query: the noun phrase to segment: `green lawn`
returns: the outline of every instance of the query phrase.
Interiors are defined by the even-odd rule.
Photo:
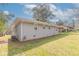
[[[14,55],[17,56],[15,55],[24,56],[60,56],[64,55],[62,56],[67,55],[69,56],[74,55],[79,55],[79,31],[75,32],[77,31],[73,32],[69,32],[65,33],[65,32],[58,35],[45,38],[39,39],[40,40],[35,40],[24,42],[20,42],[16,41],[12,42],[10,39],[7,45],[6,43],[3,47],[3,50],[0,46],[0,50],[4,53],[2,55],[7,55],[11,56],[9,55],[14,56]],[[7,50],[8,48],[8,52],[6,53],[5,53]],[[1,55],[1,52],[0,54]]]

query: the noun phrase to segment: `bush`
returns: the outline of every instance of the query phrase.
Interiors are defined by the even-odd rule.
[[[0,37],[4,36],[3,35],[2,31],[1,33],[0,31]]]
[[[17,39],[17,37],[15,36],[11,36],[12,41],[18,40]]]

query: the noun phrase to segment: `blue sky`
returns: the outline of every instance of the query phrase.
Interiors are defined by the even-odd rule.
[[[57,3],[59,4],[55,4],[58,8],[62,9],[62,10],[71,8],[75,8],[74,4],[70,3]]]
[[[9,12],[15,15],[15,17],[28,17],[29,19],[29,16],[25,14],[24,14],[23,10],[24,6],[19,4],[10,4],[6,5],[0,5],[0,10],[6,11],[10,11]]]
[[[25,14],[25,13],[24,9],[29,7],[29,8],[33,7],[32,5],[31,7],[26,5],[31,5],[29,4],[22,4],[14,3],[10,3],[6,5],[5,3],[4,5],[0,4],[0,10],[7,11],[10,13],[13,13],[15,15],[15,19],[17,17],[28,18],[32,18],[32,16],[30,15],[31,14],[27,12],[29,11],[25,11],[29,14]],[[78,8],[78,6],[79,4],[66,3],[54,3],[53,6],[55,8],[62,11],[69,9]]]

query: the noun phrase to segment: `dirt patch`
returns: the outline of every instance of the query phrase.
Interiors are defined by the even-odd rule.
[[[4,39],[6,38],[0,37],[0,44],[8,43],[8,40]]]
[[[8,41],[0,41],[0,44],[8,43]]]

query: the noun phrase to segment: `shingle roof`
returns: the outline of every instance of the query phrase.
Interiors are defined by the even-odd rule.
[[[25,23],[34,24],[42,25],[55,27],[59,28],[63,28],[65,26],[61,26],[55,25],[45,22],[38,21],[30,19],[19,18],[15,18],[17,19],[13,22],[12,26],[14,27],[19,24],[21,23]]]

